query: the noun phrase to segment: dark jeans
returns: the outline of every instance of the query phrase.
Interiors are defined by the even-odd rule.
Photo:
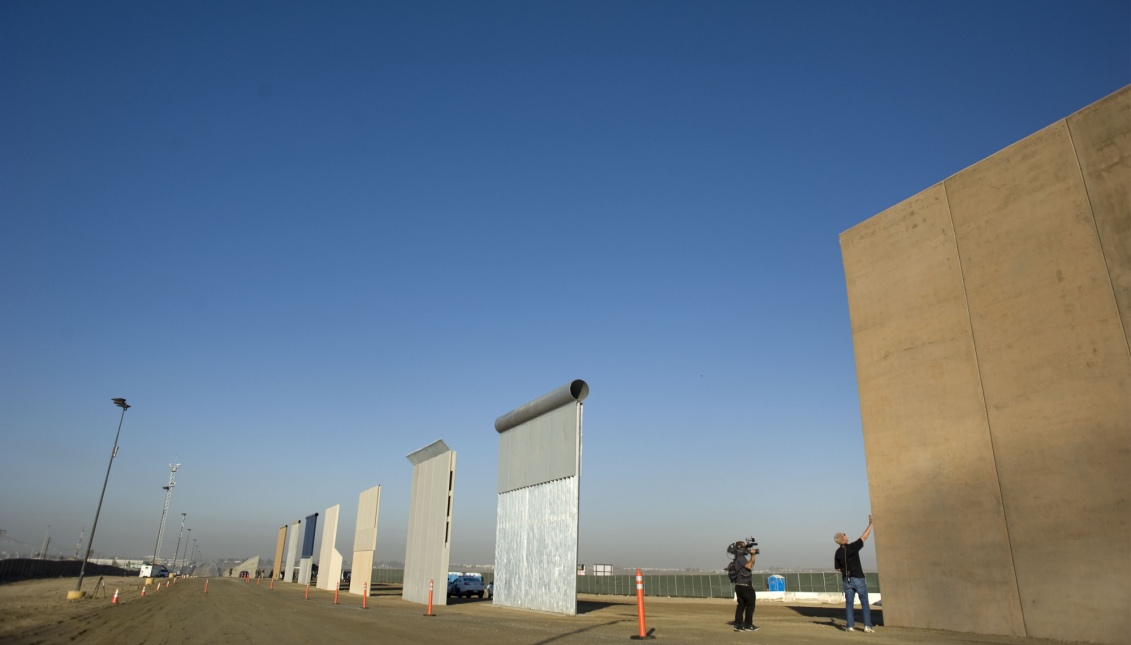
[[[748,585],[735,585],[735,591],[737,602],[734,624],[749,627],[753,625],[752,621],[755,608],[756,598],[756,594],[752,587]]]

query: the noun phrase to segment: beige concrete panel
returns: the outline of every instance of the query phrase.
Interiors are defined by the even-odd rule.
[[[1131,447],[1131,364],[1095,222],[1065,121],[1057,123],[945,181],[961,259],[975,344],[1026,627],[1028,636],[1116,643],[1131,630],[1127,570],[1117,571],[1128,550]],[[1059,585],[1074,582],[1071,594],[1049,593]]]
[[[379,485],[360,491],[355,529],[351,575],[349,593],[359,595],[365,593],[366,589],[371,588],[373,556],[376,544],[381,486]]]
[[[1068,124],[1084,180],[1116,300],[1125,337],[1131,347],[1131,85],[1068,118]]]
[[[282,560],[284,551],[284,547],[287,529],[286,524],[278,529],[277,543],[275,552],[273,568],[271,578],[273,580],[278,579],[280,571],[283,565]]]
[[[884,617],[887,624],[1013,635],[1023,634],[1022,614],[1011,563],[1007,534],[954,238],[945,193],[939,184],[840,235],[847,283],[872,507],[876,520],[876,552],[884,588]],[[829,527],[829,568],[834,549],[831,538],[836,527]]]

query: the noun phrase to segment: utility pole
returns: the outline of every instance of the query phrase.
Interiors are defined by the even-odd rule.
[[[163,509],[160,522],[158,535],[152,562],[153,565],[158,564],[158,555],[163,538],[169,506],[171,498],[171,492],[175,484],[174,480],[176,471],[181,464],[178,463],[169,465],[171,472],[168,485],[163,487],[166,493]]]

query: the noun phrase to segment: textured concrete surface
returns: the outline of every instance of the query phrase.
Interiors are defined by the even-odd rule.
[[[877,564],[884,581],[885,614],[888,624],[1009,635],[1127,644],[1131,628],[1131,355],[1131,88],[1125,88],[841,234],[876,535]]]

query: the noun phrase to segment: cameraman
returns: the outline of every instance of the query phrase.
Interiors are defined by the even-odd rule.
[[[737,579],[735,583],[735,592],[737,603],[733,625],[736,632],[749,631],[756,631],[760,629],[752,624],[756,600],[756,595],[752,585],[752,570],[757,550],[751,550],[745,541],[738,541],[735,545],[734,568],[737,573]]]

